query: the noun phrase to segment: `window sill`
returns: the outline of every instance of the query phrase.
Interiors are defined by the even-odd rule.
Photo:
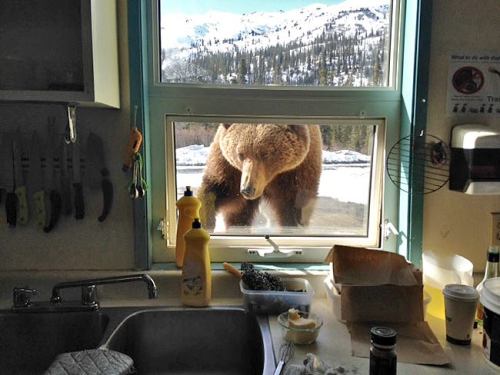
[[[283,273],[287,274],[293,272],[293,274],[302,273],[308,274],[309,273],[317,275],[324,274],[326,276],[330,268],[328,264],[308,263],[279,263],[267,262],[265,263],[252,263],[258,270]],[[168,263],[154,263],[151,268],[152,271],[171,271],[178,270],[174,262]],[[216,271],[224,270],[223,263],[217,262],[211,262],[211,270]],[[230,263],[239,270],[241,267],[241,263],[234,262]]]

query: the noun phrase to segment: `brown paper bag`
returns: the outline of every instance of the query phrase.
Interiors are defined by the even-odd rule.
[[[335,245],[325,260],[333,263],[332,276],[333,280],[341,295],[341,318],[348,322],[351,339],[353,355],[364,357],[368,356],[370,341],[369,329],[377,324],[391,327],[398,331],[398,341],[397,346],[398,360],[409,363],[442,365],[450,362],[428,325],[424,320],[423,307],[423,293],[422,272],[400,255],[384,251],[353,247]]]

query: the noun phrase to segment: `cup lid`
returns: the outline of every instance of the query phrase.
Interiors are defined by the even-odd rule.
[[[453,299],[457,300],[470,302],[477,301],[479,297],[479,295],[476,289],[470,286],[461,284],[449,284],[444,287],[443,292],[444,296]]]

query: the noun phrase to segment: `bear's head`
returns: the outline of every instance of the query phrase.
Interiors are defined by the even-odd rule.
[[[296,168],[303,162],[309,151],[310,143],[310,137],[308,125],[260,124],[220,124],[217,134],[217,138],[223,155],[231,165],[241,171],[240,191],[243,197],[250,200],[259,198],[263,193],[267,185],[279,174]]]

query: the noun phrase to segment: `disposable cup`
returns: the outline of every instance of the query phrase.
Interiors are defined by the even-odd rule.
[[[474,321],[479,295],[475,288],[467,285],[457,284],[447,284],[443,290],[445,305],[446,331],[446,340],[454,344],[461,345],[470,345]]]

